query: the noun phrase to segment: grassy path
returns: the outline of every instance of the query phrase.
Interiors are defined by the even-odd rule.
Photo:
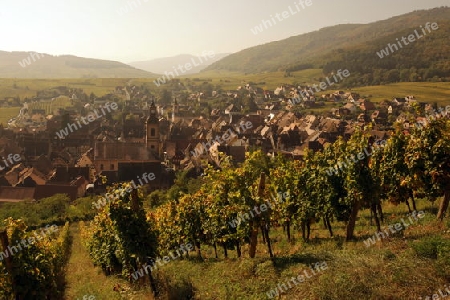
[[[70,232],[73,239],[70,258],[67,266],[66,277],[66,291],[65,295],[67,300],[82,300],[84,296],[88,296],[83,299],[94,299],[93,297],[89,298],[92,294],[96,300],[107,299],[130,299],[132,298],[122,296],[113,290],[115,284],[120,283],[122,286],[122,281],[114,277],[106,277],[99,268],[94,267],[85,248],[84,247],[81,242],[80,232],[78,223],[71,224]]]

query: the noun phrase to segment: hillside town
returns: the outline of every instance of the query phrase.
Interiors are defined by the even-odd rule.
[[[0,14],[4,30],[0,55],[0,299],[37,300],[113,299],[174,300],[270,299],[367,300],[440,299],[450,296],[450,66],[450,0],[370,1],[216,1],[213,6],[201,1],[52,1],[4,1]]]
[[[26,100],[18,116],[0,127],[0,145],[2,159],[0,171],[0,202],[13,202],[27,200],[37,200],[60,193],[68,195],[71,200],[91,194],[103,193],[109,184],[134,180],[146,172],[155,176],[146,185],[148,191],[169,188],[173,183],[176,171],[185,169],[191,177],[199,176],[208,164],[220,167],[222,153],[231,156],[235,163],[244,162],[247,150],[259,148],[269,155],[280,154],[292,159],[301,159],[307,150],[319,151],[340,137],[348,139],[357,127],[371,124],[374,141],[386,140],[389,136],[394,122],[400,123],[408,131],[420,118],[411,120],[411,113],[414,106],[422,107],[429,115],[433,110],[433,106],[417,102],[414,96],[398,97],[375,104],[359,94],[349,91],[335,91],[319,95],[307,87],[285,85],[269,91],[247,84],[233,91],[219,92],[210,89],[189,94],[173,91],[168,101],[162,104],[162,100],[143,88],[133,85],[116,87],[113,92],[102,97],[88,96],[82,90],[60,87],[38,93],[36,97]],[[52,106],[59,99],[65,99],[69,104],[64,107]],[[223,108],[210,108],[213,101],[220,101]],[[5,98],[0,105],[7,106],[12,103]],[[330,103],[334,108],[323,110]]]

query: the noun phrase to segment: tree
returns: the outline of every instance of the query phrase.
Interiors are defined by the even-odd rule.
[[[410,70],[408,69],[402,69],[400,73],[400,81],[405,82],[411,81],[410,80]]]
[[[258,110],[258,106],[255,102],[254,100],[254,96],[252,95],[246,95],[248,96],[244,96],[243,105],[245,113],[246,112],[255,112]]]
[[[345,188],[345,183],[346,177],[344,172],[339,172],[339,168],[336,168],[336,162],[338,162],[345,157],[346,151],[346,144],[344,140],[340,138],[333,144],[325,148],[323,152],[323,166],[328,168],[327,172],[329,185],[329,191],[325,191],[325,197],[329,197],[329,200],[332,210],[338,221],[348,221],[351,210],[351,205],[346,201],[347,197],[347,191]]]
[[[168,89],[164,89],[161,91],[160,98],[160,104],[164,105],[168,105],[172,104],[172,95],[171,91],[166,90]]]
[[[398,70],[394,69],[389,71],[388,71],[385,76],[387,82],[392,83],[392,82],[396,82],[400,81],[400,74]]]

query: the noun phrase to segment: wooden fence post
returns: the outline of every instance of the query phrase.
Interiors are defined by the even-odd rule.
[[[17,294],[16,293],[16,286],[13,274],[13,264],[12,253],[10,252],[9,254],[4,256],[5,266],[11,279],[12,286],[13,290],[13,292],[15,295],[14,299],[19,299],[19,295]],[[8,253],[6,252],[11,250],[8,249],[9,243],[8,238],[6,230],[2,231],[0,231],[0,240],[4,253]]]

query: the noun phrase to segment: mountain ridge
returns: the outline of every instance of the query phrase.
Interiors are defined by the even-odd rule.
[[[405,14],[374,22],[367,24],[340,24],[322,28],[318,30],[285,39],[251,47],[230,55],[206,68],[204,71],[224,70],[229,71],[247,73],[253,73],[270,72],[284,70],[292,65],[299,64],[316,63],[316,68],[318,64],[316,60],[336,50],[345,48],[361,46],[374,40],[389,36],[406,29],[420,26],[428,22],[450,21],[450,7],[440,7],[427,10],[418,10]]]
[[[43,53],[19,51],[0,51],[0,78],[129,78],[152,78],[157,77],[157,75],[128,65],[117,61],[79,57],[74,55],[54,55]]]

